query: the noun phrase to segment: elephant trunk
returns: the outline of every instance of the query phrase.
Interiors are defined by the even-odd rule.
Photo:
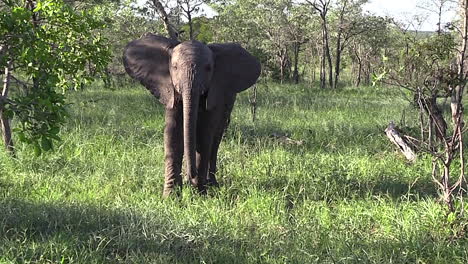
[[[199,182],[199,178],[197,174],[196,161],[196,128],[198,112],[199,96],[198,92],[191,88],[187,89],[183,89],[182,95],[183,107],[183,128],[184,150],[184,155],[186,162],[186,169],[187,177],[191,184],[195,187],[200,188]]]

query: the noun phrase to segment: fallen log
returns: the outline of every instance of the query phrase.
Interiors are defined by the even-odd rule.
[[[400,133],[396,126],[393,122],[390,122],[389,126],[385,129],[385,132],[390,141],[396,145],[400,150],[406,158],[408,160],[411,162],[415,161],[417,156],[406,140],[403,137]]]

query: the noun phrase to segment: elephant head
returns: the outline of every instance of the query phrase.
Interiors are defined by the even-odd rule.
[[[151,34],[147,34],[141,38],[130,42],[125,48],[123,60],[126,71],[132,77],[138,80],[169,109],[183,105],[183,126],[184,154],[189,178],[196,173],[195,163],[196,133],[197,115],[200,110],[214,111],[229,98],[253,85],[259,76],[261,69],[260,64],[257,60],[238,44],[231,43],[206,45],[197,41],[190,41],[182,42]]]

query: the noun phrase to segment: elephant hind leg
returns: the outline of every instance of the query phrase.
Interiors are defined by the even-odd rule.
[[[207,185],[209,186],[213,186],[218,187],[219,185],[217,181],[215,176],[217,169],[217,156],[219,148],[220,143],[222,138],[222,133],[217,133],[217,134],[214,139],[211,155],[209,167],[209,171],[207,177]]]
[[[230,123],[230,119],[231,113],[233,109],[235,99],[235,95],[225,106],[220,117],[214,137],[211,154],[210,162],[209,171],[207,179],[207,185],[212,186],[220,186],[216,179],[217,165],[217,157],[220,144],[227,129]]]

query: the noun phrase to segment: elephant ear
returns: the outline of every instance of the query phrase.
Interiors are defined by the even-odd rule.
[[[238,44],[234,43],[227,43],[225,44],[211,44],[207,46],[212,50],[214,57],[214,68],[207,99],[207,109],[213,109],[215,106],[224,102],[226,97],[235,95],[235,94],[245,90],[255,84],[261,72],[261,66],[258,60]]]
[[[165,105],[169,109],[173,108],[174,102],[174,90],[170,74],[169,67],[170,60],[172,49],[180,43],[178,41],[147,33],[147,34],[140,38],[129,43],[124,50],[123,58],[123,62],[126,72],[133,78],[139,81],[144,86]]]

